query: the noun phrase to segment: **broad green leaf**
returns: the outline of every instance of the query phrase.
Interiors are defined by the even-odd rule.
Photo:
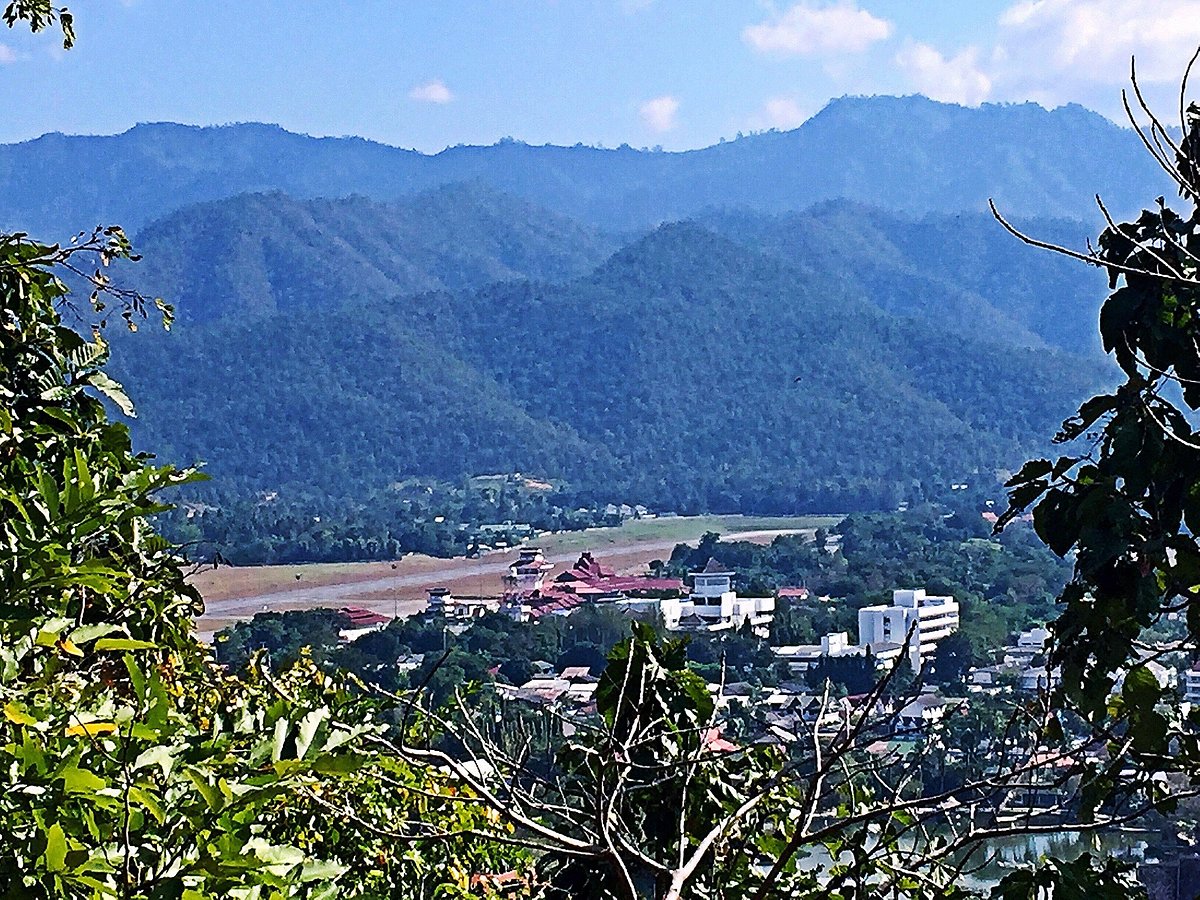
[[[85,625],[72,631],[68,638],[76,644],[83,644],[113,632],[119,630],[116,625],[100,623],[102,624]]]
[[[101,638],[95,642],[94,649],[98,651],[125,651],[154,649],[158,646],[152,642],[128,638]]]
[[[322,723],[329,717],[328,709],[321,708],[313,711],[304,716],[298,724],[296,736],[296,755],[298,759],[303,759],[307,752]]]
[[[47,869],[54,872],[64,871],[67,852],[67,841],[63,828],[56,821],[48,830],[46,834],[46,847],[43,857]]]
[[[3,710],[6,719],[11,722],[18,725],[34,725],[38,723],[38,719],[27,712],[24,706],[15,701],[9,701],[4,705]]]
[[[61,771],[60,776],[64,782],[64,789],[69,794],[92,794],[106,787],[107,783],[104,779],[85,769],[72,767]]]

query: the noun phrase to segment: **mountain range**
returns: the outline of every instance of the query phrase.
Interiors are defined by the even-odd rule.
[[[122,224],[130,233],[180,207],[242,193],[280,190],[300,200],[360,194],[381,200],[397,199],[448,184],[477,181],[555,212],[610,230],[639,229],[692,216],[708,207],[742,206],[765,212],[797,211],[824,200],[846,199],[906,214],[984,210],[989,196],[1011,215],[1099,220],[1092,196],[1100,191],[1115,215],[1129,214],[1170,186],[1130,131],[1076,105],[1047,110],[1033,103],[967,108],[917,97],[852,97],[834,101],[797,130],[754,134],[699,150],[675,153],[589,147],[533,146],[509,139],[488,147],[456,146],[431,156],[355,138],[312,138],[260,123],[204,128],[172,124],[141,124],[120,135],[99,137],[50,134],[24,143],[0,146],[0,226],[58,238],[101,222]]]
[[[993,478],[1045,444],[1058,422],[1108,378],[1098,347],[1095,318],[1106,288],[1100,273],[1020,244],[984,211],[995,196],[1022,228],[1043,238],[1078,246],[1094,231],[1093,192],[1124,212],[1161,193],[1160,181],[1130,132],[1076,106],[1050,111],[1032,105],[959,108],[912,97],[838,101],[795,132],[759,134],[688,153],[527,146],[514,141],[427,156],[354,139],[313,139],[258,125],[210,129],[145,125],[111,138],[48,137],[0,149],[0,222],[44,232],[56,223],[117,219],[140,226],[134,242],[145,261],[118,271],[122,280],[177,304],[179,323],[169,335],[145,330],[115,339],[114,368],[140,406],[135,438],[172,461],[206,461],[214,499],[274,491],[285,496],[360,499],[412,476],[452,480],[479,473],[520,471],[551,479],[576,502],[641,502],[660,509],[766,512],[876,508],[956,480]]]

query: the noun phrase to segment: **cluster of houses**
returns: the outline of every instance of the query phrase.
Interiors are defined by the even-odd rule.
[[[1014,688],[1021,693],[1035,694],[1057,687],[1061,680],[1061,674],[1048,663],[1047,656],[1051,634],[1046,627],[1035,627],[1020,633],[1012,644],[1004,648],[999,662],[994,665],[972,669],[968,681],[968,693],[991,693],[1008,688]],[[1152,674],[1162,689],[1176,689],[1180,702],[1194,708],[1200,703],[1200,663],[1195,663],[1182,671],[1167,663],[1175,654],[1161,654],[1150,648],[1145,648],[1139,664]],[[1118,673],[1114,688],[1119,691],[1124,681],[1124,673]]]
[[[778,598],[805,599],[809,594],[806,588],[782,588],[772,597],[741,596],[734,587],[735,573],[713,559],[690,576],[691,587],[682,579],[662,577],[655,573],[636,575],[619,574],[589,552],[583,552],[572,567],[551,578],[553,567],[540,548],[523,548],[503,577],[503,592],[490,596],[458,596],[445,587],[429,590],[427,614],[441,619],[450,632],[460,633],[485,614],[502,613],[520,621],[535,622],[547,616],[564,616],[586,605],[608,606],[654,620],[670,631],[716,633],[747,628],[765,638],[773,619]],[[951,596],[930,595],[924,589],[896,589],[890,603],[860,608],[856,642],[845,632],[826,633],[816,644],[779,646],[771,649],[794,681],[754,699],[782,718],[777,724],[785,732],[792,705],[812,701],[803,678],[826,660],[850,657],[869,659],[880,669],[892,668],[903,655],[917,675],[928,665],[941,642],[960,628],[960,604]],[[968,696],[1013,690],[1033,694],[1055,686],[1059,676],[1045,664],[1050,633],[1039,626],[1020,633],[995,665],[971,669],[963,686]],[[542,671],[528,684],[503,689],[522,699],[555,702],[587,703],[596,683],[584,670],[568,669],[558,673]],[[904,728],[915,728],[937,720],[962,700],[951,701],[927,691],[896,713]],[[1200,706],[1200,662],[1181,673],[1150,659],[1145,663],[1164,687],[1177,685],[1183,702]],[[388,618],[362,609],[348,608],[345,641],[387,624]],[[738,696],[739,684],[723,687],[719,701]]]
[[[775,658],[787,668],[781,684],[770,686],[734,681],[708,684],[717,708],[725,710],[724,725],[705,731],[705,747],[712,752],[733,752],[749,744],[789,745],[847,733],[866,717],[871,724],[863,750],[881,759],[898,758],[920,746],[920,738],[942,720],[963,714],[987,695],[1041,692],[1057,684],[1058,674],[1046,665],[1050,631],[1040,626],[1020,633],[991,666],[973,668],[953,689],[920,688],[916,694],[893,697],[878,692],[837,697],[813,688],[804,677],[825,661],[850,657],[871,660],[881,669],[893,667],[905,658],[916,675],[929,665],[942,641],[959,630],[961,609],[955,598],[908,588],[893,590],[891,602],[859,609],[856,642],[845,632],[826,633],[816,644],[773,647]],[[657,574],[621,575],[587,551],[568,569],[551,578],[554,567],[539,548],[524,548],[503,576],[503,591],[493,596],[457,596],[444,587],[429,591],[427,614],[443,620],[448,630],[461,633],[486,614],[499,613],[530,623],[549,616],[564,616],[586,605],[608,605],[656,620],[671,631],[716,633],[745,628],[766,637],[779,598],[808,599],[806,588],[782,588],[772,597],[741,596],[734,587],[735,574],[712,558],[686,581]],[[1025,773],[997,807],[997,822],[1053,821],[1071,792],[1068,776],[1078,759],[1040,746],[1004,750]],[[501,699],[554,710],[566,737],[594,712],[598,679],[587,666],[556,667],[542,660],[534,663],[535,674],[521,685],[496,684]],[[1149,658],[1143,662],[1163,687],[1177,686],[1183,703],[1200,707],[1200,662],[1179,673]],[[347,608],[347,641],[386,624],[389,618],[358,608]],[[754,725],[726,734],[742,710],[754,710]],[[1079,759],[1103,762],[1103,748],[1077,748]],[[942,746],[944,764],[962,757],[970,748]],[[412,670],[423,662],[419,656],[398,660],[399,667]],[[991,738],[984,737],[975,751],[984,752]]]

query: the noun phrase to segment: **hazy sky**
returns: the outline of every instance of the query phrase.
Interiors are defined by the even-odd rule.
[[[798,3],[753,0],[288,0],[89,0],[75,4],[80,43],[65,54],[51,36],[0,31],[0,142],[26,139],[48,131],[113,134],[139,122],[166,120],[200,124],[261,120],[315,135],[357,135],[430,152],[455,143],[491,143],[506,135],[534,143],[699,147],[750,129],[794,128],[833,97],[849,94],[925,94],[936,99],[972,104],[1033,99],[1049,106],[1076,101],[1120,120],[1120,89],[1127,80],[1129,56],[1136,53],[1146,86],[1155,99],[1169,108],[1181,72],[1200,40],[1200,0],[804,0]]]

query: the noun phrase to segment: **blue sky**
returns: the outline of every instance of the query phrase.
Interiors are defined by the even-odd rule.
[[[831,98],[847,94],[921,94],[963,104],[1032,100],[1051,106],[1075,101],[1120,119],[1120,91],[1135,53],[1151,97],[1168,107],[1180,73],[1200,39],[1200,0],[805,0],[801,2],[747,0],[296,0],[93,0],[75,5],[80,43],[65,54],[51,37],[0,30],[0,142],[22,140],[47,132],[114,133],[139,122],[167,120],[198,124],[263,121],[316,135],[355,135],[432,152],[455,143],[491,143],[505,135],[535,143],[700,147],[751,129],[794,128]]]

